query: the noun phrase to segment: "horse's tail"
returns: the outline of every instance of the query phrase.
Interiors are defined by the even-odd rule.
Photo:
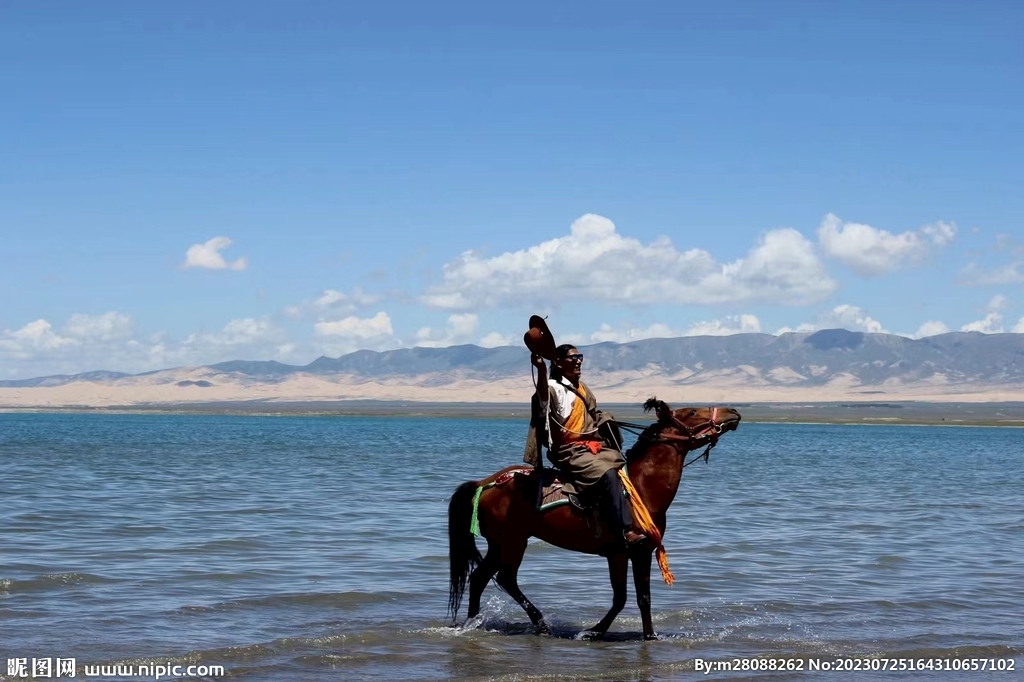
[[[460,485],[451,498],[448,509],[448,524],[450,571],[449,613],[454,621],[457,616],[469,574],[483,560],[477,548],[471,528],[474,498],[478,487],[477,481],[470,481]]]

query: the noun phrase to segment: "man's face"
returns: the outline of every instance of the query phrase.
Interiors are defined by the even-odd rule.
[[[559,367],[563,375],[570,380],[580,378],[583,356],[577,349],[570,349],[566,357],[559,361]]]

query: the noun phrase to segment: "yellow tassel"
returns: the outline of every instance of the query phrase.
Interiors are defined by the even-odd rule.
[[[619,469],[618,474],[629,499],[634,518],[640,528],[656,545],[655,555],[665,583],[671,586],[675,579],[669,568],[666,552],[662,543],[662,537],[649,512],[642,500],[638,492],[632,484],[624,469]]]

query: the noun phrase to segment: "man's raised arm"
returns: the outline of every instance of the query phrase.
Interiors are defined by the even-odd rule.
[[[535,353],[531,355],[531,364],[538,369],[538,376],[536,388],[536,394],[539,400],[542,404],[547,402],[548,398],[548,386],[547,365],[543,357]]]

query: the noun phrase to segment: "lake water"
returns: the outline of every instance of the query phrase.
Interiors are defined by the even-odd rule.
[[[91,665],[223,665],[229,678],[248,680],[695,680],[695,662],[755,657],[799,661],[805,672],[712,672],[713,679],[893,679],[892,672],[813,673],[806,666],[840,656],[904,659],[976,659],[1015,665],[1015,672],[934,672],[895,674],[942,679],[1012,679],[1024,668],[1024,430],[1004,428],[744,424],[725,436],[709,462],[688,468],[669,516],[666,544],[677,583],[669,588],[654,576],[651,601],[660,641],[642,642],[634,594],[603,643],[572,639],[603,616],[612,599],[604,560],[532,543],[520,571],[520,586],[554,626],[550,638],[533,635],[524,612],[493,585],[485,591],[483,617],[463,627],[447,627],[446,501],[457,485],[519,461],[526,429],[519,421],[485,419],[52,414],[0,414],[0,659],[75,658],[79,679]],[[0,679],[14,679],[11,668],[0,660]]]

